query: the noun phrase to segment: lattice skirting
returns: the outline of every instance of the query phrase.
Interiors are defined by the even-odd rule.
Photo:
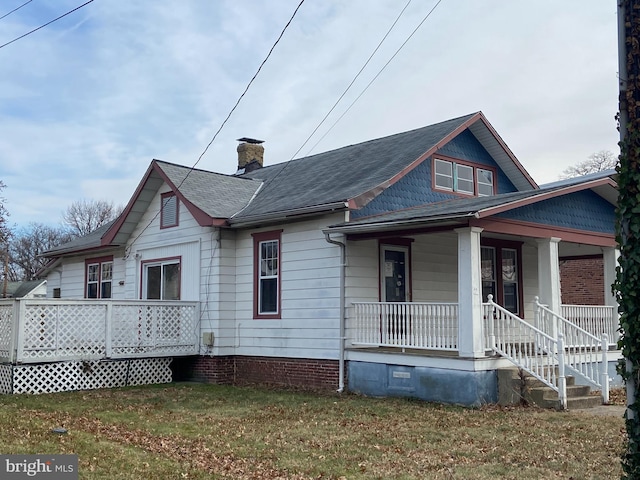
[[[24,393],[35,394],[59,392],[63,391],[96,389],[148,384],[168,383],[172,381],[172,373],[169,366],[173,358],[148,358],[142,359],[107,360],[97,361],[75,361],[21,365],[12,365],[4,364],[0,365],[0,394],[20,394]]]

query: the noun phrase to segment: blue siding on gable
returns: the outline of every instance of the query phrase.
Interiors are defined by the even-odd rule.
[[[438,202],[461,197],[457,195],[435,191],[432,187],[432,159],[431,156],[393,185],[385,190],[362,209],[352,212],[353,219],[395,211],[430,203]],[[498,193],[506,193],[518,191],[501,170],[493,159],[477,140],[469,130],[465,130],[439,150],[438,153],[471,162],[496,168],[498,173],[497,178]]]
[[[615,234],[615,207],[591,190],[586,190],[521,207],[496,215],[498,217],[507,219],[575,229],[579,230]]]

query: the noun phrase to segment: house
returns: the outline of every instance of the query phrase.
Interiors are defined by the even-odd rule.
[[[614,372],[617,319],[613,294],[604,287],[601,305],[571,306],[561,304],[560,259],[601,257],[604,286],[613,283],[617,254],[614,230],[616,183],[608,173],[539,187],[480,111],[418,129],[279,164],[265,166],[262,142],[244,137],[238,148],[238,172],[232,176],[153,160],[119,219],[95,232],[44,254],[51,260],[46,269],[50,301],[151,303],[198,305],[195,327],[180,327],[171,334],[196,334],[195,350],[163,353],[173,359],[173,374],[220,383],[262,382],[337,390],[347,389],[369,395],[402,395],[471,406],[499,400],[498,371],[515,363],[562,393],[566,369],[603,392]],[[177,312],[170,321],[143,328],[140,312],[126,330],[138,338],[159,337],[183,317]]]
[[[2,292],[1,298],[39,298],[46,297],[47,288],[46,287],[46,280],[33,280],[29,281],[7,282],[6,293]]]

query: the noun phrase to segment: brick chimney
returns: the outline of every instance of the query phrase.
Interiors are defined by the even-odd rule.
[[[238,171],[244,173],[248,173],[263,167],[264,149],[262,145],[263,141],[244,137],[237,140],[237,141],[242,142],[237,148],[238,158]]]

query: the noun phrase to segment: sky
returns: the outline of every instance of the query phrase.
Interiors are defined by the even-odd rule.
[[[615,115],[618,109],[617,2],[602,0],[442,0],[409,40],[409,36],[436,4],[437,0],[412,0],[389,35],[327,120],[309,137],[362,68],[408,0],[305,0],[254,82],[196,167],[231,175],[237,169],[237,138],[248,137],[265,140],[265,166],[425,126],[480,110],[539,185],[557,180],[565,169],[604,149],[619,154]],[[74,201],[89,199],[126,205],[153,158],[188,166],[194,165],[224,121],[289,20],[301,0],[144,0],[130,1],[96,0],[70,15],[0,49],[0,180],[7,186],[0,194],[9,213],[9,225],[18,229],[33,222],[59,226],[63,211]],[[0,21],[0,46],[82,4],[85,0],[34,0]],[[0,16],[25,3],[25,0],[0,1]]]

